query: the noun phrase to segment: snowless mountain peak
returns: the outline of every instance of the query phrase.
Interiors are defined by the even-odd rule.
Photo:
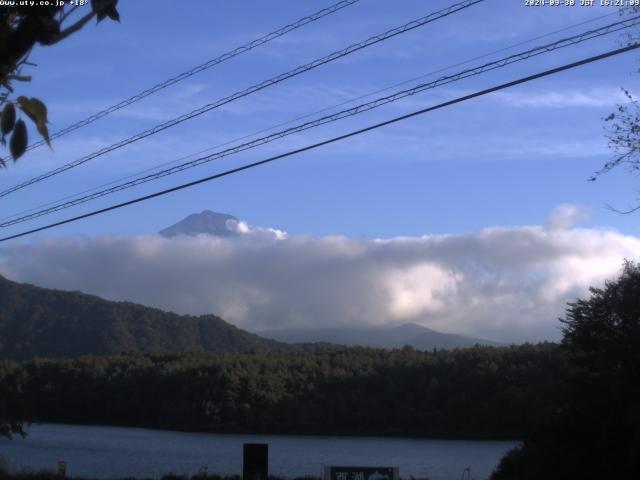
[[[258,237],[281,239],[286,236],[286,232],[269,228],[259,228],[250,226],[247,222],[241,220],[230,214],[216,212],[209,210],[203,210],[202,212],[189,215],[181,221],[164,229],[159,232],[160,235],[169,238],[180,236],[194,236],[202,234],[220,237],[235,237],[250,234]]]
[[[159,232],[160,235],[170,238],[181,235],[194,236],[200,234],[207,234],[217,236],[228,237],[235,236],[241,233],[237,227],[241,222],[234,216],[224,213],[220,213],[209,210],[203,210],[202,212],[190,215],[177,223],[164,229]]]

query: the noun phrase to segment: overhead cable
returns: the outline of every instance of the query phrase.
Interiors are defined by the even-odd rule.
[[[132,136],[47,172],[32,178],[0,192],[0,198],[4,196],[76,167],[105,154],[150,136],[239,99],[323,65],[358,51],[448,16],[486,0],[465,0],[438,11],[409,22],[363,41],[352,45],[289,71],[218,100]]]
[[[361,0],[342,0],[330,6],[296,21],[281,28],[223,54],[142,91],[130,97],[85,118],[52,134],[49,139],[55,139],[92,123],[99,119],[139,101],[161,90],[193,76],[201,72],[256,48],[299,28],[354,4]],[[46,140],[40,140],[30,145],[27,150],[33,149],[45,144]]]
[[[287,136],[362,113],[436,87],[455,82],[470,77],[475,76],[543,54],[615,32],[640,24],[640,16],[626,20],[615,22],[606,26],[569,37],[472,68],[464,70],[458,73],[441,77],[431,82],[421,84],[323,117],[291,127],[281,131],[177,165],[154,173],[139,177],[99,191],[42,209],[32,213],[8,220],[0,222],[0,228],[4,228],[72,207],[99,198],[127,189],[213,161],[267,144]]]
[[[640,47],[639,42],[598,55],[590,57],[568,64],[524,77],[429,107],[400,116],[357,130],[307,146],[228,170],[203,178],[107,207],[16,234],[0,238],[0,242],[3,242],[70,223],[135,204],[204,183],[247,170],[307,151],[311,150],[349,138],[429,112],[441,109],[498,91],[584,65],[598,61],[636,49]]]
[[[4,217],[0,218],[0,222],[7,220],[54,205],[59,203],[118,183],[180,162],[188,159],[200,156],[205,153],[255,136],[298,121],[341,107],[372,96],[434,75],[496,54],[560,33],[615,15],[619,15],[620,11],[614,11],[605,14],[593,17],[587,20],[552,31],[482,54],[394,84],[342,101],[338,103],[258,130],[206,148],[177,158],[115,179],[70,195],[25,209]]]

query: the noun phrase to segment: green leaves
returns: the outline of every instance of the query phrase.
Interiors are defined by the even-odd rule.
[[[51,146],[49,134],[47,126],[48,120],[48,114],[46,105],[40,100],[34,97],[29,98],[25,96],[19,96],[15,102],[8,102],[2,110],[0,121],[0,130],[1,134],[0,141],[1,145],[6,145],[6,136],[11,135],[9,147],[14,162],[25,153],[28,145],[28,134],[26,125],[23,119],[17,119],[16,106],[33,122],[37,130],[49,146]],[[0,157],[0,168],[6,168],[6,161]]]
[[[23,155],[26,150],[27,144],[27,139],[28,139],[26,126],[23,120],[19,119],[15,125],[10,143],[10,149],[14,162],[21,156]]]
[[[44,139],[49,147],[51,147],[48,129],[46,125],[48,122],[46,105],[41,101],[34,97],[28,98],[24,96],[20,96],[17,100],[21,110],[34,122],[39,133]]]
[[[38,99],[34,97],[28,98],[24,96],[19,96],[17,101],[22,111],[30,117],[36,124],[43,123],[47,123],[47,109],[43,102]]]
[[[9,133],[14,128],[16,117],[16,113],[14,105],[11,103],[7,103],[4,108],[2,112],[2,116],[0,124],[0,130],[3,136]]]

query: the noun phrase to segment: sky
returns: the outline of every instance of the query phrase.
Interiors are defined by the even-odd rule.
[[[590,182],[586,180],[612,157],[602,120],[624,99],[621,89],[637,90],[639,54],[632,52],[407,120],[375,131],[137,205],[4,243],[0,248],[0,272],[10,278],[49,287],[81,290],[118,300],[131,300],[183,313],[215,313],[247,329],[331,324],[394,324],[411,321],[438,329],[511,341],[559,339],[558,321],[568,301],[617,274],[625,258],[635,260],[640,246],[638,215],[617,214],[606,205],[624,209],[639,201],[635,175],[620,169]],[[489,0],[278,84],[1,199],[3,218],[98,186],[222,144],[320,110],[338,111],[337,105],[421,76],[424,82],[618,20],[614,7],[526,7],[523,1]],[[36,48],[31,55],[33,82],[18,85],[19,94],[38,97],[48,105],[51,133],[151,86],[329,5],[328,0],[227,2],[196,0],[181,2],[140,0],[119,2],[121,22],[92,23],[57,46]],[[168,88],[53,142],[53,148],[34,149],[0,175],[2,190],[158,124],[369,37],[451,5],[453,1],[362,1]],[[34,221],[3,229],[3,236],[107,206],[303,146],[485,88],[619,47],[622,36],[613,34],[412,96],[405,100]],[[158,238],[154,233],[204,208],[234,215],[252,226],[242,240]],[[286,235],[272,238],[256,227],[282,230]]]

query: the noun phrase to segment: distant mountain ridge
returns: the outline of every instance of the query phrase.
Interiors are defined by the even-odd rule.
[[[238,227],[241,222],[239,219],[229,214],[214,212],[210,210],[203,210],[202,212],[189,215],[182,220],[158,232],[161,236],[172,238],[180,235],[193,236],[200,234],[205,234],[223,237],[231,237],[239,235]]]
[[[196,350],[219,352],[267,351],[287,347],[277,342],[265,339],[236,327],[213,315],[194,316],[177,314],[128,302],[115,302],[79,292],[60,291],[14,282],[0,276],[0,357],[22,360],[36,356],[71,357],[87,354],[110,354],[130,351],[153,352],[157,353]]]
[[[447,349],[470,347],[476,345],[499,346],[504,344],[490,340],[456,334],[442,333],[414,323],[408,323],[402,325],[388,328],[380,327],[369,327],[351,328],[347,327],[304,329],[292,329],[264,330],[257,332],[261,336],[288,343],[300,343],[325,342],[338,345],[371,347],[380,348],[401,348],[407,345],[420,350]]]

